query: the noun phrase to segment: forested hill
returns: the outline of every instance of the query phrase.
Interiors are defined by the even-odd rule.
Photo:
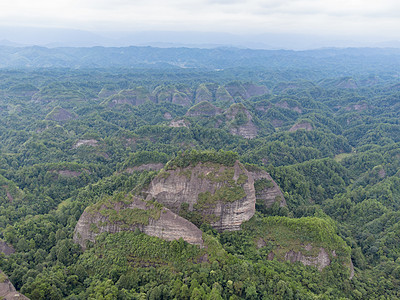
[[[397,49],[331,49],[301,52],[228,49],[84,48],[32,48],[1,48],[0,98],[0,297],[18,291],[32,299],[400,299],[400,77]]]
[[[327,49],[303,51],[275,50],[259,50],[232,48],[198,49],[194,48],[171,48],[137,47],[108,48],[102,47],[80,48],[48,48],[36,46],[28,47],[18,47],[0,46],[0,68],[47,68],[52,67],[75,68],[106,68],[110,67],[125,68],[139,67],[154,68],[189,68],[222,69],[237,67],[260,67],[270,69],[288,68],[293,69],[313,69],[322,65],[325,71],[339,71],[343,74],[354,72],[396,70],[400,62],[400,50],[396,49],[362,48],[334,49]]]

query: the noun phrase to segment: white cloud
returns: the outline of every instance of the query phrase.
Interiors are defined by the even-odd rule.
[[[233,33],[294,32],[337,35],[347,35],[384,34],[395,37],[400,30],[400,2],[392,0],[251,0],[244,1],[236,0],[193,0],[187,1],[177,0],[36,0],[13,0],[0,2],[0,24],[5,25],[65,27],[88,30],[185,30],[208,31],[225,31]]]

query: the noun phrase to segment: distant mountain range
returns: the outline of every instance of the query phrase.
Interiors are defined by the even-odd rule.
[[[265,70],[271,70],[320,69],[319,66],[323,65],[325,71],[338,70],[344,75],[355,71],[364,72],[370,69],[379,70],[383,72],[398,71],[400,64],[400,49],[390,48],[363,48],[327,49],[300,51],[286,50],[258,50],[223,47],[207,49],[180,47],[172,48],[140,47],[135,46],[125,47],[61,47],[51,48],[36,46],[21,47],[5,46],[0,46],[0,68],[138,68],[177,68],[181,69],[190,68],[196,68],[212,70],[228,69],[242,67],[253,68],[261,68]]]
[[[355,37],[334,37],[326,35],[322,35],[279,33],[262,33],[236,34],[221,32],[175,31],[141,31],[133,32],[125,31],[96,32],[66,28],[8,27],[0,26],[0,45],[25,46],[66,47],[91,47],[95,46],[114,47],[140,46],[169,47],[211,48],[222,47],[231,47],[274,50],[280,49],[293,50],[301,50],[314,49],[326,47],[400,47],[400,41],[384,41],[374,42]]]

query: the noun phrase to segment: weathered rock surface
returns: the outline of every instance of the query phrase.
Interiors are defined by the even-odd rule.
[[[77,118],[76,117],[74,114],[60,107],[55,107],[57,108],[54,108],[52,112],[51,112],[46,116],[46,120],[51,120],[60,122],[64,122],[73,119]]]
[[[300,129],[303,129],[307,131],[312,131],[313,129],[313,125],[308,122],[301,122],[299,123],[298,123],[292,126],[289,130],[289,132],[294,132]]]
[[[279,102],[274,105],[281,108],[283,108],[287,109],[300,113],[302,113],[302,111],[300,107],[298,106],[290,106],[287,101],[281,101],[283,102]]]
[[[312,266],[317,267],[319,271],[322,271],[326,266],[330,265],[331,261],[329,255],[324,248],[321,247],[319,252],[317,256],[316,257],[312,256],[308,256],[303,254],[300,252],[296,252],[292,250],[291,250],[285,254],[285,260],[287,260],[293,263],[298,261],[302,263],[303,265],[308,266]],[[337,256],[333,253],[332,254],[333,256]]]
[[[143,87],[137,87],[133,89],[123,90],[121,91],[117,94],[111,96],[109,100],[107,100],[109,106],[113,107],[114,106],[126,104],[137,105],[139,105],[151,100],[151,96],[149,92]]]
[[[172,212],[166,208],[159,208],[158,212],[154,205],[137,198],[133,198],[131,203],[127,204],[124,202],[110,202],[106,204],[98,204],[87,208],[81,216],[76,226],[74,233],[74,241],[79,244],[85,250],[87,241],[94,242],[96,236],[104,232],[115,233],[123,231],[133,231],[137,229],[146,234],[164,239],[168,241],[175,240],[182,238],[188,243],[203,246],[202,233],[194,224]],[[113,219],[114,216],[109,212],[112,211],[117,215],[116,220]]]
[[[215,106],[207,101],[204,101],[199,103],[191,108],[190,108],[186,114],[186,116],[191,117],[212,117],[218,115],[222,113],[222,109],[219,108]]]
[[[9,300],[15,300],[20,299],[18,300],[30,299],[25,296],[18,292],[17,292],[15,288],[6,275],[0,270],[0,299]]]
[[[15,253],[15,249],[10,245],[8,244],[4,241],[0,240],[0,253],[4,253],[5,255],[9,255]]]
[[[275,202],[279,202],[279,206],[282,207],[287,206],[286,201],[282,192],[279,187],[270,175],[270,174],[263,170],[254,170],[250,172],[254,180],[255,184],[256,190],[255,189],[257,199],[263,200],[265,207],[268,208],[272,206]]]
[[[93,147],[97,146],[98,142],[97,140],[93,139],[87,139],[83,140],[79,140],[74,144],[73,149],[75,149],[81,146],[87,145],[89,146],[93,146]]]
[[[188,124],[189,122],[183,119],[180,119],[176,120],[172,120],[169,124],[170,127],[189,127]]]
[[[149,187],[147,199],[154,199],[158,202],[169,208],[176,213],[180,211],[183,203],[187,203],[189,211],[196,211],[215,228],[220,231],[229,230],[239,230],[242,223],[250,219],[255,214],[255,197],[254,182],[253,178],[245,168],[237,161],[233,167],[228,167],[218,164],[202,163],[182,169],[180,168],[163,172],[153,179]],[[242,193],[239,199],[217,199],[219,194],[224,190],[230,191],[235,188]]]
[[[252,119],[253,119],[249,111],[241,104],[234,104],[226,111],[225,115],[227,119],[230,123],[228,127],[231,134],[241,136],[247,139],[251,139],[256,137],[258,132],[257,126],[253,123]]]

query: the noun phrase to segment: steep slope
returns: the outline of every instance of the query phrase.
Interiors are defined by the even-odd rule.
[[[74,241],[79,244],[85,250],[87,241],[95,242],[95,237],[104,232],[115,233],[123,231],[134,231],[137,229],[146,234],[164,239],[168,241],[175,240],[182,238],[189,243],[201,246],[203,245],[202,232],[193,224],[155,202],[147,202],[131,195],[126,197],[122,195],[118,195],[114,197],[107,198],[100,202],[87,208],[81,216],[76,226],[74,233]]]
[[[256,167],[250,166],[246,166],[246,168],[250,173],[254,180],[255,191],[257,200],[261,200],[265,208],[270,208],[274,203],[278,202],[280,207],[286,206],[286,201],[282,192],[279,187],[269,174],[265,171]]]
[[[228,122],[227,125],[229,132],[232,134],[241,136],[247,139],[251,139],[256,137],[258,132],[258,128],[257,127],[252,120],[253,118],[248,110],[241,104],[233,104],[225,113],[226,118]]]
[[[20,300],[29,299],[25,296],[16,291],[15,287],[13,285],[5,274],[0,270],[0,299],[9,300],[15,300],[19,299]]]
[[[210,223],[213,227],[220,231],[229,230],[238,230],[243,222],[248,220],[255,214],[255,197],[254,182],[253,178],[240,162],[236,161],[230,164],[225,164],[209,162],[200,162],[183,167],[177,167],[171,163],[167,165],[166,170],[161,172],[158,176],[153,179],[149,186],[147,200],[153,199],[169,208],[176,213],[186,214],[187,212],[191,212],[192,220],[196,223],[200,224],[204,222]]]

